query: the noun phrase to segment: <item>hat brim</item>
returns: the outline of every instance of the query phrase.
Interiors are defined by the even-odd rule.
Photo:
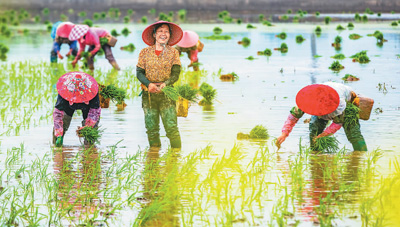
[[[176,45],[183,48],[187,48],[195,46],[199,40],[199,35],[193,31],[184,31],[183,34],[182,38]]]
[[[71,30],[71,31],[68,37],[69,40],[74,41],[80,39],[82,37],[89,31],[90,27],[87,25],[75,25]]]
[[[296,98],[296,103],[299,108],[303,111],[308,114],[317,116],[321,116],[332,113],[334,111],[338,108],[340,101],[339,96],[335,89],[329,86],[321,84],[313,84],[315,85],[310,85],[303,88],[297,93]]]
[[[169,25],[171,29],[171,32],[170,37],[168,41],[168,45],[172,46],[176,44],[182,39],[183,33],[182,29],[176,24],[166,21],[159,21],[152,24],[145,28],[142,34],[142,38],[145,43],[150,46],[154,45],[155,43],[155,39],[153,35],[154,27],[158,24],[162,24],[164,23]]]
[[[88,74],[81,72],[75,71],[77,72],[71,72],[67,73],[60,77],[56,85],[58,93],[63,98],[71,103],[87,103],[91,100],[97,95],[98,91],[98,83],[93,77]]]
[[[75,25],[76,24],[74,24],[70,22],[65,22],[61,23],[58,27],[56,32],[57,36],[64,38],[68,38],[71,31]]]

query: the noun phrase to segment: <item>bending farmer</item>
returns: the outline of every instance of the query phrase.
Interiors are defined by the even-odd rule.
[[[177,43],[175,48],[179,51],[179,56],[182,52],[186,52],[188,57],[189,58],[191,62],[189,66],[188,67],[194,66],[193,67],[196,72],[197,71],[199,70],[199,66],[193,63],[198,63],[198,52],[202,52],[204,45],[204,44],[200,42],[198,34],[193,31],[188,30],[183,32],[183,36],[181,40]]]
[[[112,37],[105,29],[101,28],[92,28],[86,25],[76,25],[72,30],[69,36],[69,40],[78,40],[80,47],[79,51],[75,59],[71,64],[75,67],[76,64],[81,57],[82,52],[84,52],[87,44],[89,47],[87,60],[88,66],[90,70],[94,70],[94,57],[102,47],[106,58],[109,62],[116,70],[121,70],[115,59],[112,52],[111,47],[108,43],[108,37]]]
[[[86,126],[97,127],[99,122],[101,110],[99,103],[98,84],[92,76],[82,72],[70,72],[61,76],[56,85],[58,93],[57,100],[53,114],[54,125],[53,134],[53,142],[57,147],[61,147],[63,144],[63,138],[70,125],[71,120],[75,110],[79,109],[82,110],[83,121],[82,122],[82,128]]]
[[[142,94],[142,105],[145,117],[145,124],[147,131],[148,139],[150,147],[161,147],[159,122],[161,117],[166,133],[172,148],[181,148],[181,139],[177,124],[176,102],[168,98],[161,90],[166,86],[172,86],[179,78],[181,65],[178,51],[170,46],[177,44],[182,36],[182,31],[180,27],[174,23],[163,21],[159,21],[147,27],[142,34],[142,39],[149,47],[142,49],[139,55],[137,67],[137,78],[142,84],[143,93]]]
[[[57,63],[57,57],[61,59],[65,58],[60,54],[61,44],[65,43],[69,45],[69,51],[66,55],[67,58],[71,55],[76,56],[78,51],[77,45],[77,41],[69,41],[68,37],[72,29],[75,25],[73,23],[69,22],[64,22],[58,21],[53,25],[51,33],[51,37],[54,39],[53,46],[51,52],[51,58],[50,56],[51,63]]]
[[[359,117],[358,113],[350,110],[352,103],[359,105],[359,99],[350,87],[338,83],[328,82],[327,83],[310,85],[305,87],[299,91],[296,97],[296,101],[297,107],[293,107],[283,127],[281,136],[278,137],[276,143],[278,146],[285,141],[291,131],[300,118],[306,113],[313,115],[309,124],[310,136],[310,142],[312,148],[316,138],[332,135],[343,126],[347,138],[352,145],[354,150],[359,151],[366,151],[367,147],[360,130]],[[326,128],[325,128],[329,120],[334,121]]]

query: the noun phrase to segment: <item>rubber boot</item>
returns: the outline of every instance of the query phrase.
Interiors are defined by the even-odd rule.
[[[63,133],[61,140],[62,142],[63,140],[65,134],[68,130],[69,129],[72,118],[72,117],[64,113],[63,120]],[[56,144],[57,138],[56,136],[55,138],[54,131],[54,127],[53,129],[53,144]]]
[[[113,61],[109,63],[113,66],[113,68],[119,71],[120,69],[120,68],[116,61]]]

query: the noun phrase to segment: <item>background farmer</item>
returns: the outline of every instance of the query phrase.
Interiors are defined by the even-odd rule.
[[[78,40],[80,47],[79,51],[75,59],[71,64],[75,67],[76,64],[81,57],[82,52],[84,52],[86,45],[90,46],[88,50],[89,54],[87,62],[90,70],[94,70],[94,57],[101,48],[104,50],[105,56],[109,63],[117,70],[121,70],[115,59],[112,52],[111,47],[107,42],[106,37],[111,35],[103,28],[91,28],[86,25],[76,25],[72,30],[69,36],[69,40]],[[105,38],[103,43],[100,40],[101,38]]]
[[[161,147],[159,131],[159,122],[161,117],[166,133],[172,148],[181,148],[181,139],[177,124],[176,102],[165,96],[165,94],[160,90],[166,86],[172,86],[178,80],[180,72],[181,65],[178,51],[170,46],[177,44],[182,36],[182,29],[176,24],[164,21],[159,21],[147,27],[142,34],[142,39],[149,47],[142,49],[139,55],[137,67],[137,77],[142,84],[143,91],[142,98],[142,106],[144,111],[146,128],[150,147]]]
[[[203,50],[204,44],[200,42],[198,34],[193,31],[188,30],[183,32],[183,36],[181,40],[177,43],[175,47],[179,52],[180,55],[182,51],[183,52],[186,52],[188,57],[189,58],[191,62],[188,67],[189,67],[193,66],[194,70],[198,72],[199,68],[197,64],[193,65],[193,63],[198,63],[198,52],[200,52]]]
[[[276,142],[278,146],[283,143],[299,119],[306,113],[313,115],[309,124],[310,136],[310,142],[313,148],[314,140],[317,138],[332,135],[343,126],[347,138],[352,145],[354,150],[359,151],[366,151],[367,147],[364,139],[361,133],[359,121],[357,116],[345,115],[346,109],[351,103],[357,104],[358,100],[357,96],[350,87],[338,83],[328,82],[327,83],[310,85],[305,87],[299,91],[296,97],[296,102],[297,106],[293,107],[283,127],[281,136],[278,137]],[[344,124],[346,118],[353,118],[355,122],[352,124]],[[333,120],[332,124],[325,128],[329,120]]]
[[[83,117],[82,126],[97,127],[99,122],[101,110],[99,103],[98,85],[95,79],[91,76],[82,72],[70,72],[61,76],[56,85],[58,93],[57,100],[53,114],[54,126],[53,132],[54,131],[53,141],[59,148],[63,143],[63,138],[70,125],[71,120],[75,110],[80,109]]]
[[[58,21],[53,25],[51,33],[51,37],[54,39],[53,46],[51,52],[51,58],[50,56],[51,63],[56,63],[57,61],[57,57],[61,59],[63,59],[63,57],[60,53],[61,46],[64,42],[65,43],[69,45],[69,51],[66,55],[67,57],[71,55],[76,56],[78,51],[77,45],[77,41],[69,41],[68,37],[72,29],[75,25],[73,23],[69,22],[64,22]]]

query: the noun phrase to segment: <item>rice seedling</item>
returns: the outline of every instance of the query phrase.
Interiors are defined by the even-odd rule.
[[[285,14],[285,15],[279,17],[279,19],[280,19],[284,21],[285,21],[289,20],[289,16]]]
[[[317,35],[320,35],[322,31],[321,27],[319,26],[317,26],[315,30],[314,30]]]
[[[349,29],[353,29],[354,28],[354,24],[350,22],[349,22],[347,26]]]
[[[87,14],[85,11],[82,11],[78,13],[78,16],[82,18],[86,18]]]
[[[244,47],[248,47],[250,45],[251,41],[248,37],[243,37],[241,41],[238,41],[238,44],[240,44],[244,46]]]
[[[264,51],[258,51],[257,53],[258,55],[271,56],[272,54],[272,53],[271,49],[266,48]]]
[[[215,27],[213,30],[213,33],[216,35],[220,35],[221,34],[223,30],[219,27]]]
[[[318,11],[316,11],[315,14],[315,16],[318,16],[316,17],[320,16],[320,12]]]
[[[216,40],[229,40],[233,38],[229,35],[212,35],[210,36],[204,37],[205,39]]]
[[[179,97],[179,93],[178,92],[174,87],[170,86],[165,86],[162,90],[162,91],[165,95],[167,97],[172,100],[177,101]]]
[[[258,16],[259,22],[261,22],[265,19],[265,15],[263,14],[259,14]]]
[[[112,29],[111,31],[111,35],[115,37],[120,36],[120,34],[115,30],[117,29]]]
[[[243,19],[238,18],[237,20],[236,18],[236,23],[240,25],[240,23],[241,25],[243,21],[241,20]]]
[[[127,44],[129,45],[123,46],[119,49],[124,50],[130,52],[134,52],[134,51],[136,48],[134,44],[132,43]]]
[[[322,152],[332,153],[337,151],[339,148],[339,142],[335,137],[331,136],[323,136],[325,137],[320,137],[316,138],[314,143],[312,147],[313,149],[314,150]]]
[[[41,11],[44,16],[50,15],[49,14],[49,9],[47,8],[45,8]]]
[[[256,125],[250,132],[250,138],[255,139],[267,139],[269,136],[267,129],[264,126],[260,125]]]
[[[179,96],[189,101],[190,102],[196,102],[197,100],[197,96],[198,90],[193,88],[188,84],[182,84],[184,85],[179,85],[175,87],[176,90]]]
[[[99,12],[94,12],[92,16],[92,19],[96,21],[97,21],[101,19],[101,16]]]
[[[367,15],[363,15],[361,18],[361,21],[364,22],[368,22],[368,16]]]
[[[287,53],[288,51],[288,47],[286,43],[282,43],[280,47],[281,48],[274,48],[274,50],[277,50],[281,52],[282,53]]]
[[[341,31],[346,29],[342,26],[340,25],[339,25],[336,27],[336,30]]]
[[[125,24],[126,23],[129,23],[131,19],[130,16],[124,16],[123,20]]]
[[[370,60],[368,56],[367,55],[367,51],[362,51],[360,52],[355,54],[349,57],[353,58],[353,62],[366,63],[370,62]]]
[[[333,71],[336,71],[337,72],[345,68],[344,67],[344,66],[339,63],[340,62],[336,60],[336,61],[333,62],[329,68],[330,69]]]
[[[269,26],[273,26],[271,22],[267,20],[265,20],[261,23],[264,25]]]
[[[344,112],[344,121],[343,126],[346,128],[348,128],[358,124],[358,123],[360,108],[355,105],[351,103],[347,103],[346,108]]]
[[[125,27],[121,32],[121,34],[125,36],[125,37],[129,35],[131,32],[128,28]]]
[[[345,76],[341,78],[343,79],[341,80],[348,81],[358,81],[359,79],[359,78],[353,75],[349,74],[345,74]]]
[[[285,32],[282,32],[277,35],[275,36],[283,40],[286,39],[287,35]]]
[[[346,58],[344,54],[337,54],[333,56],[331,56],[331,58],[339,60],[342,60]]]
[[[398,22],[397,21],[393,21],[391,24],[391,26],[398,26]]]
[[[296,35],[296,43],[301,43],[305,41],[304,37],[302,35],[298,35],[297,37]]]
[[[178,17],[181,21],[185,21],[186,20],[187,10],[183,9],[179,9],[181,10],[178,10]]]
[[[334,42],[333,44],[332,42],[332,46],[336,48],[336,49],[340,49],[341,46],[342,38],[341,36],[336,36]]]
[[[89,27],[93,27],[93,21],[90,19],[85,19],[83,22],[83,24],[85,24],[89,26]]]
[[[250,24],[247,24],[246,28],[249,29],[253,29],[258,28]]]
[[[365,13],[372,15],[375,13],[369,8],[366,8],[365,11]]]
[[[251,61],[257,59],[252,56],[250,56],[244,59],[249,60]]]
[[[204,82],[203,82],[200,87],[199,90],[200,93],[203,98],[199,103],[199,105],[212,105],[217,93],[216,89],[215,89],[210,85]]]
[[[141,19],[141,23],[146,24],[148,23],[148,19],[147,16],[142,16]]]
[[[331,17],[327,16],[324,18],[324,21],[327,26],[331,21]]]
[[[361,35],[354,33],[349,35],[349,39],[356,40],[362,37]]]

